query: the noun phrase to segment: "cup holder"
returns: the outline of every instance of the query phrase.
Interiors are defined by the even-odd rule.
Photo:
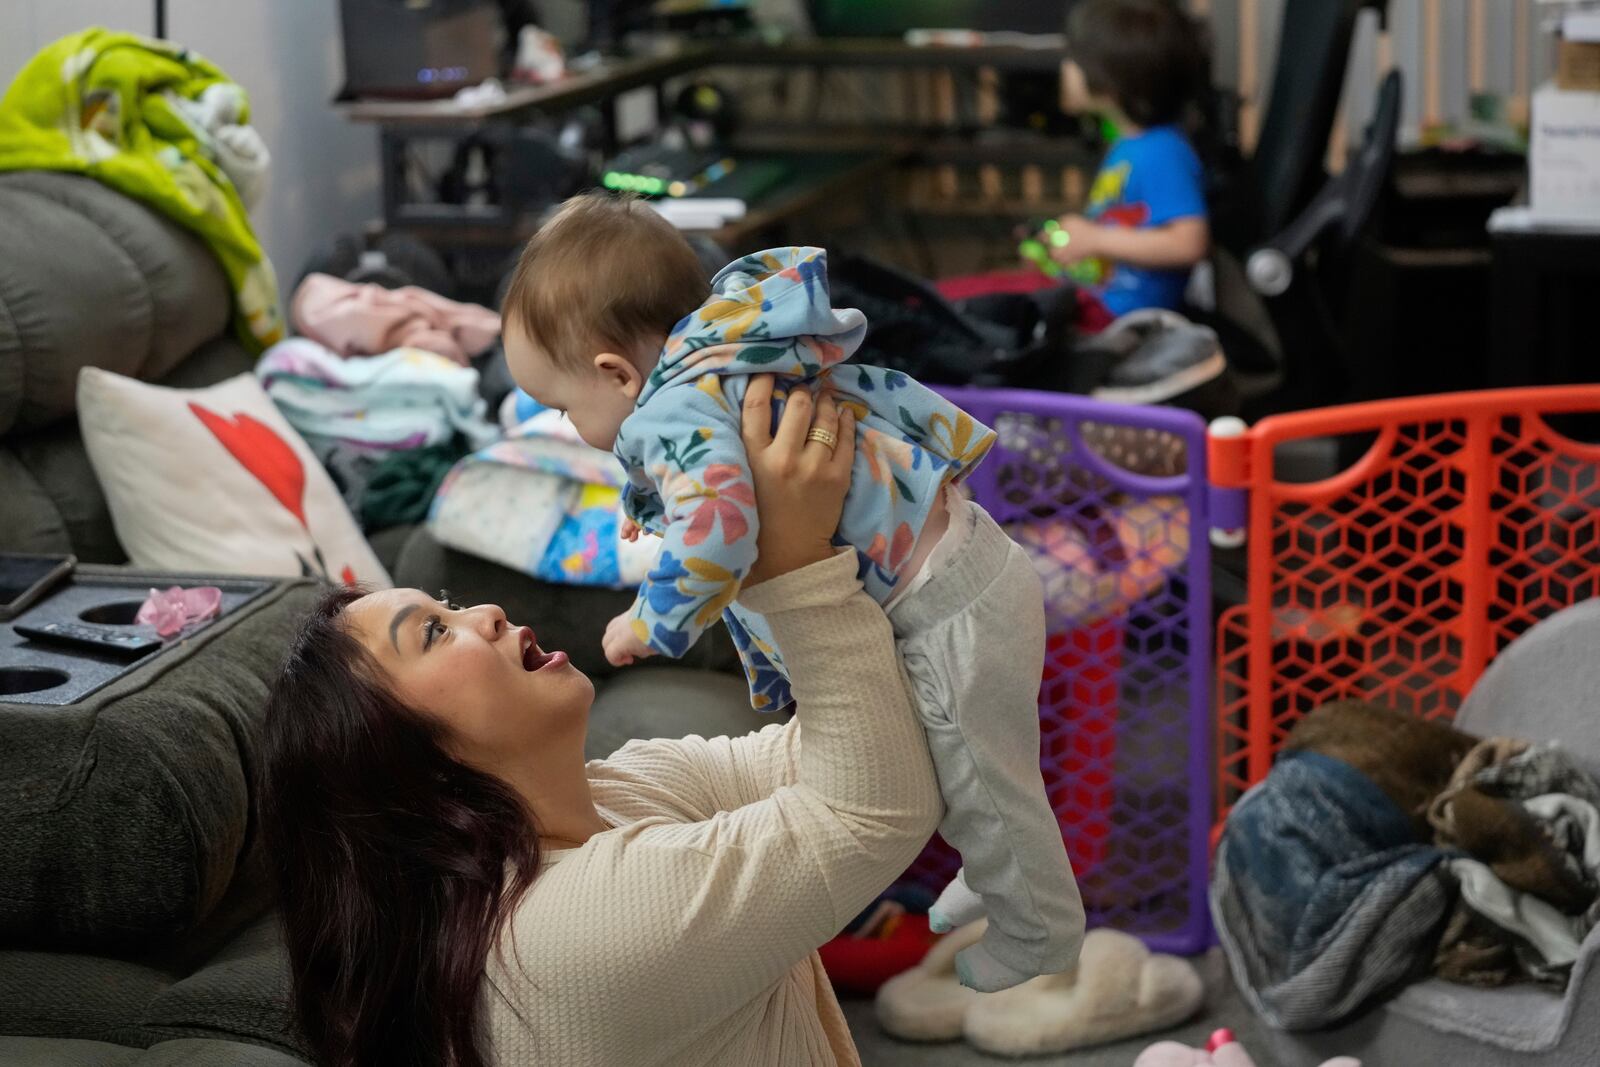
[[[119,626],[134,625],[137,614],[144,601],[123,601],[94,606],[79,613],[78,617],[85,622],[102,625],[115,625]]]
[[[48,668],[22,667],[0,667],[0,696],[26,694],[54,688],[63,684],[69,680],[69,675],[64,671]]]

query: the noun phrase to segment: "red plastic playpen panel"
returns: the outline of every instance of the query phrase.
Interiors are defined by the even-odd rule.
[[[1251,785],[1264,777],[1289,728],[1304,713],[1329,700],[1360,696],[1429,717],[1450,717],[1494,655],[1534,623],[1575,602],[1600,594],[1600,450],[1553,429],[1552,419],[1600,414],[1600,385],[1510,390],[1385,401],[1268,418],[1240,438],[1210,440],[1210,475],[1214,486],[1248,493],[1248,600],[1224,613],[1218,626],[1218,817]],[[1354,464],[1328,480],[1294,485],[1277,479],[1272,459],[1285,442],[1329,437],[1372,442]]]

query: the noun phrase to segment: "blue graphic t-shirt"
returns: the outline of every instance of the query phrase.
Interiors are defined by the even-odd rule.
[[[1182,218],[1206,216],[1203,167],[1189,142],[1175,126],[1156,126],[1117,141],[1109,151],[1093,183],[1085,216],[1099,223],[1134,228],[1156,227]],[[1088,260],[1072,272],[1076,280],[1097,286],[1108,309],[1116,316],[1141,308],[1156,307],[1179,310],[1189,278],[1190,269],[1149,269],[1101,260]]]

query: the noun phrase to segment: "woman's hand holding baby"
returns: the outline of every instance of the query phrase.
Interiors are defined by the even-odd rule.
[[[743,580],[747,587],[831,557],[835,551],[832,539],[838,527],[849,486],[855,443],[854,413],[840,407],[829,392],[816,401],[808,391],[799,388],[789,395],[776,433],[770,425],[774,378],[767,374],[750,380],[742,410],[742,435],[755,488],[760,521],[757,560]],[[620,667],[657,654],[636,633],[632,611],[612,619],[601,642],[608,662]],[[807,436],[811,429],[825,430],[837,439],[832,447]],[[623,537],[640,532],[636,525],[624,519]]]
[[[772,376],[765,375],[750,379],[742,407],[742,435],[756,491],[759,519],[758,558],[743,582],[748,587],[834,556],[833,538],[838,529],[850,483],[855,446],[855,417],[851,410],[839,406],[830,392],[824,391],[817,401],[804,388],[790,392],[775,434],[771,427]],[[832,447],[807,436],[811,430],[828,431],[837,441]]]

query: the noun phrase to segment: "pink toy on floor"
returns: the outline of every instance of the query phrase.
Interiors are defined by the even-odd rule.
[[[1256,1067],[1255,1062],[1235,1039],[1233,1033],[1227,1029],[1219,1029],[1212,1034],[1204,1050],[1193,1048],[1173,1042],[1162,1042],[1144,1049],[1132,1067]],[[1325,1062],[1321,1067],[1361,1067],[1359,1060],[1347,1057],[1338,1057]]]

